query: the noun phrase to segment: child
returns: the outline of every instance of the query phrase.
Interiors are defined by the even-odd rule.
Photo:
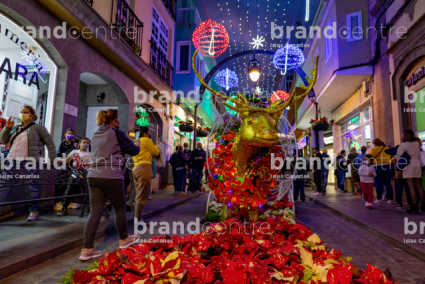
[[[376,175],[375,167],[372,166],[370,159],[373,157],[369,154],[364,156],[364,161],[358,172],[361,182],[361,187],[363,192],[363,196],[366,202],[365,203],[365,207],[371,209],[372,209],[373,196],[374,178]]]
[[[79,142],[79,150],[74,150],[69,153],[67,157],[64,161],[65,163],[69,163],[72,158],[73,162],[72,167],[75,169],[73,174],[71,175],[70,180],[71,183],[74,183],[73,180],[78,179],[84,177],[83,172],[86,172],[90,165],[92,160],[91,158],[91,154],[88,150],[90,145],[90,140],[87,138],[82,138]],[[68,214],[68,207],[71,203],[66,198],[61,209],[57,216],[63,216]],[[75,192],[77,186],[69,184],[66,191],[64,196],[69,195]],[[77,173],[80,173],[79,176],[76,176]]]

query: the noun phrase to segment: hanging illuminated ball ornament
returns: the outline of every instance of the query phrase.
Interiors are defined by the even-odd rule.
[[[223,25],[209,19],[208,21],[202,22],[199,26],[194,32],[192,37],[193,43],[197,50],[203,55],[207,57],[217,57],[225,52],[229,44],[229,36]]]
[[[278,100],[282,100],[285,101],[289,99],[290,95],[290,94],[282,90],[276,90],[272,95],[270,99],[272,103],[273,103]]]
[[[275,67],[283,71],[290,70],[295,68],[303,64],[305,60],[304,55],[301,49],[293,45],[285,45],[284,47],[279,49],[275,54],[273,59],[273,63]]]
[[[238,86],[238,79],[237,75],[234,71],[227,69],[223,70],[222,70],[216,75],[215,80],[216,83],[227,90],[229,90],[229,88],[232,88]]]

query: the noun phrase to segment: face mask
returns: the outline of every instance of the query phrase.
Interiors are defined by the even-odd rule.
[[[202,149],[203,148],[199,148],[198,146],[198,150],[201,151]]]
[[[88,144],[81,144],[80,146],[82,150],[87,150],[89,146]]]
[[[67,135],[66,138],[70,140],[72,140],[74,137],[74,135]]]
[[[369,165],[370,163],[370,161],[368,160],[363,162],[366,164],[364,165]]]
[[[31,119],[29,114],[20,114],[19,117],[22,122],[26,123],[30,121]]]

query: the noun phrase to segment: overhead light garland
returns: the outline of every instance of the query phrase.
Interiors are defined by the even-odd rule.
[[[301,49],[293,45],[291,45],[287,44],[276,52],[273,59],[273,63],[275,67],[281,70],[288,70],[293,69],[303,64],[305,60],[304,55]]]
[[[238,86],[238,82],[239,82],[237,75],[235,72],[226,68],[227,69],[222,70],[216,75],[215,80],[216,83],[227,90],[230,88],[232,88]]]
[[[194,46],[198,49],[201,54],[207,57],[217,57],[226,51],[229,45],[229,36],[224,26],[216,22],[209,19],[208,21],[202,22],[199,26],[194,32],[192,38]]]
[[[250,43],[252,44],[254,49],[258,49],[260,46],[264,46],[263,43],[265,40],[263,36],[259,37],[257,34],[257,38],[253,38],[253,42]]]

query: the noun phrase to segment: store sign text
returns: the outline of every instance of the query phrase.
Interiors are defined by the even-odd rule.
[[[14,77],[12,74],[12,70],[11,66],[10,59],[6,57],[1,65],[0,70],[0,76],[4,71],[7,75],[8,73],[8,78],[12,78],[16,81],[18,81],[19,76],[22,76],[24,85],[25,84],[27,84],[27,79],[28,71],[26,67],[18,63],[16,63],[14,73],[15,73]],[[34,72],[31,77],[31,78],[28,83],[28,87],[33,85],[37,86],[37,89],[40,90],[38,77],[38,73]]]
[[[416,85],[419,80],[425,77],[425,67],[422,67],[422,71],[421,69],[418,73],[413,73],[412,75],[405,83],[406,86],[409,87],[413,85]]]

